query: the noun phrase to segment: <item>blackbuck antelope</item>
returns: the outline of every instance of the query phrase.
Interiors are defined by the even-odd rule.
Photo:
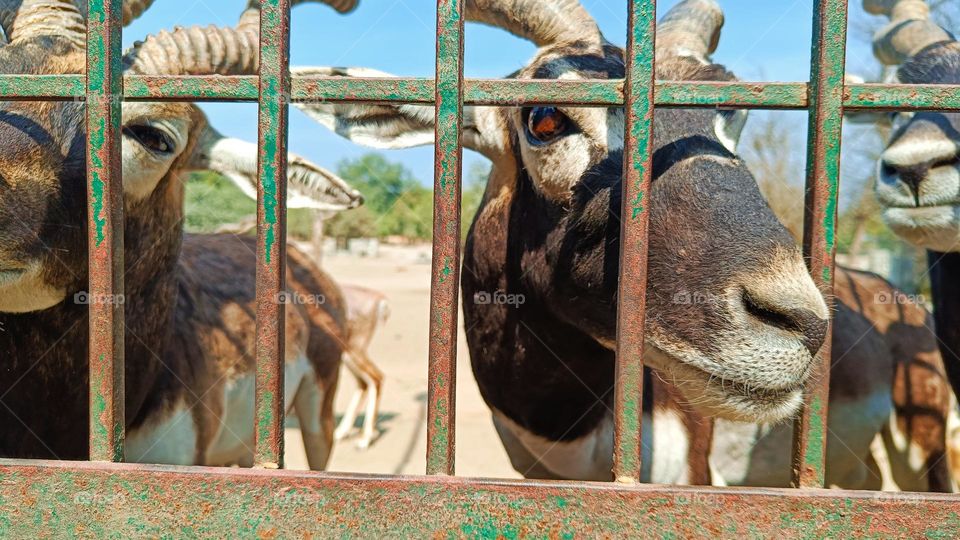
[[[124,103],[122,131],[124,289],[114,298],[91,298],[83,293],[88,283],[84,111],[82,103],[10,101],[0,108],[0,293],[0,425],[0,457],[84,459],[88,456],[88,307],[85,302],[124,302],[126,458],[131,461],[212,465],[252,463],[255,314],[254,285],[256,242],[227,235],[184,235],[183,228],[185,172],[213,168],[251,178],[255,145],[239,145],[216,134],[196,106],[188,103]],[[324,302],[286,302],[286,407],[295,409],[300,421],[311,468],[323,468],[333,443],[333,396],[337,382],[347,313],[337,286],[304,255],[291,248],[287,270],[290,298],[324,298]],[[148,37],[124,54],[123,65],[127,74],[256,74],[259,13],[246,12],[238,28],[180,28]],[[5,73],[78,74],[85,64],[84,14],[69,0],[13,0],[0,3],[3,12],[16,14],[2,21],[10,43],[0,48],[0,71]],[[290,182],[306,182],[331,209],[357,206],[357,193],[323,169],[300,162],[291,168]]]
[[[902,113],[891,114],[892,128],[889,142],[880,159],[875,191],[885,221],[893,231],[910,243],[928,250],[930,275],[932,283],[936,328],[948,373],[955,392],[960,393],[960,258],[960,114],[931,112]],[[897,66],[896,82],[912,84],[960,84],[960,44],[951,33],[931,21],[929,7],[924,0],[864,0],[863,4],[867,12],[889,16],[891,22],[875,34],[874,50],[877,57],[884,65]]]
[[[342,360],[344,365],[354,376],[358,386],[335,432],[335,439],[340,440],[351,434],[360,409],[365,404],[365,414],[360,438],[356,444],[361,449],[368,448],[376,436],[376,427],[382,393],[384,374],[370,358],[368,350],[376,332],[386,321],[390,314],[389,303],[385,295],[377,291],[354,285],[345,284],[341,286],[347,313],[347,341]]]
[[[529,476],[611,480],[612,410],[624,129],[624,109],[524,105],[520,107],[465,107],[463,145],[487,156],[493,164],[486,191],[465,246],[462,286],[467,337],[475,377],[514,465]],[[807,272],[800,251],[762,197],[753,176],[731,149],[745,118],[732,111],[664,110],[656,113],[653,183],[647,199],[651,222],[647,316],[647,362],[701,414],[753,421],[777,421],[795,413],[827,329],[828,307]],[[494,25],[534,42],[540,48],[532,61],[512,77],[523,79],[618,79],[624,77],[624,51],[607,43],[593,19],[576,0],[467,0],[465,18]],[[685,0],[664,16],[657,35],[657,78],[663,80],[732,80],[732,73],[705,60],[717,45],[723,14],[713,0]],[[387,149],[432,143],[435,119],[431,107],[357,104],[309,104],[304,111],[353,141]],[[691,475],[678,441],[691,430],[673,409],[648,402],[646,440],[653,453],[643,478],[666,483],[687,482]],[[524,303],[474,302],[475,295],[523,295]],[[347,76],[370,75],[370,70],[312,69],[300,73]]]
[[[849,489],[881,489],[882,470],[891,472],[891,482],[905,491],[953,491],[958,463],[948,453],[956,450],[956,408],[932,327],[931,315],[921,306],[880,277],[867,273],[838,268],[835,290],[836,304],[833,337],[826,456],[826,485]],[[721,420],[716,421],[710,458],[715,484],[784,487],[790,485],[792,424],[767,425]],[[883,452],[876,452],[877,440],[882,441]]]

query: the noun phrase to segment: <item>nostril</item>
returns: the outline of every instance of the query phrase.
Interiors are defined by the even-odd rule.
[[[880,171],[883,178],[891,178],[897,176],[899,173],[897,168],[886,161],[881,161]]]
[[[919,206],[920,188],[921,183],[927,178],[933,166],[941,166],[941,163],[922,163],[906,165],[892,163],[885,160],[881,162],[881,173],[884,178],[891,178],[894,182],[899,181],[906,185],[910,190],[915,199],[915,203]]]
[[[743,305],[748,314],[757,319],[764,324],[778,328],[788,332],[799,334],[804,347],[810,352],[811,356],[815,355],[822,345],[825,338],[829,323],[808,309],[774,306],[759,300],[744,291],[742,297]]]

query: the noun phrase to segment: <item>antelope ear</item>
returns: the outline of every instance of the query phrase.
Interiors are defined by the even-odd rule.
[[[287,208],[309,208],[334,212],[358,207],[364,202],[361,194],[337,175],[295,154],[289,154],[288,159],[288,193]],[[189,169],[214,171],[230,179],[246,195],[255,201],[257,197],[258,162],[258,148],[256,144],[237,139],[224,137],[212,128],[207,127],[201,137],[188,164]]]
[[[433,144],[435,136],[435,112],[433,106],[356,103],[294,103],[296,107],[312,119],[343,137],[361,145],[382,149],[400,149]],[[505,144],[498,139],[503,137],[501,130],[492,129],[482,130],[480,126],[488,118],[494,121],[495,113],[490,108],[465,107],[463,114],[463,146],[493,158]],[[291,69],[294,76],[307,77],[349,77],[394,78],[390,74],[366,68],[300,67]]]
[[[718,110],[715,117],[714,124],[715,132],[720,141],[730,152],[735,153],[746,122],[748,117],[748,111],[740,109],[736,110],[728,109],[730,110]]]

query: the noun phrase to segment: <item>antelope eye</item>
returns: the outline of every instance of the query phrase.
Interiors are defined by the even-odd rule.
[[[143,125],[124,126],[124,134],[136,141],[145,148],[153,153],[162,155],[172,153],[175,147],[172,139],[163,130],[149,126]]]
[[[568,117],[555,107],[545,106],[529,108],[526,121],[526,127],[531,143],[536,144],[547,144],[566,134],[569,130],[571,123]]]

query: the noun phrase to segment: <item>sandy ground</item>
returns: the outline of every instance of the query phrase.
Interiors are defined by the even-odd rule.
[[[398,474],[421,474],[425,473],[427,368],[430,271],[429,259],[430,247],[413,248],[383,247],[378,257],[362,257],[347,255],[325,256],[323,266],[338,282],[362,285],[384,292],[390,300],[391,317],[375,337],[370,349],[370,356],[385,373],[384,393],[378,420],[381,436],[366,450],[357,449],[354,439],[344,439],[335,446],[329,471]],[[520,477],[512,468],[492,424],[489,412],[480,395],[472,374],[461,320],[458,343],[458,368],[456,418],[456,471],[459,476],[514,478]],[[286,462],[289,469],[306,469],[306,461],[298,430],[288,427],[286,439]],[[336,399],[338,420],[357,386],[353,377],[344,369]]]

